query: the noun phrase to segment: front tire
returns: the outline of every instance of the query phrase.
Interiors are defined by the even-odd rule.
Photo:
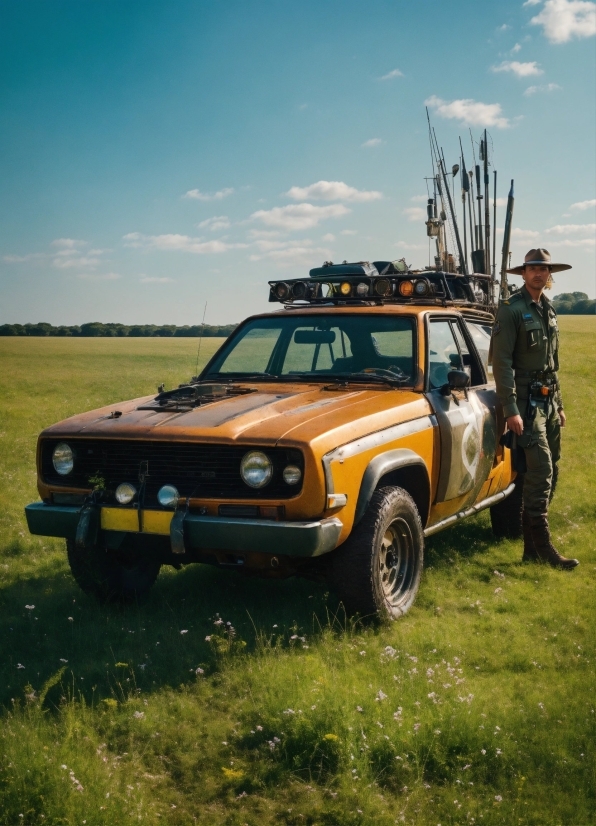
[[[413,603],[419,588],[423,564],[424,536],[420,517],[414,501],[404,489],[397,487],[384,487],[375,491],[364,517],[354,528],[348,540],[331,555],[329,582],[342,601],[348,613],[364,616],[376,615],[384,619],[396,619],[404,615]]]
[[[155,557],[133,551],[113,551],[100,544],[86,546],[80,549],[74,541],[67,540],[67,551],[69,564],[74,578],[84,592],[102,602],[135,602],[150,590],[158,576],[161,564]]]

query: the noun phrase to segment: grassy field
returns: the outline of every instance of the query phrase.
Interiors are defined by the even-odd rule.
[[[561,552],[580,558],[581,566],[571,574],[521,563],[521,542],[495,542],[486,512],[428,540],[424,576],[417,604],[402,621],[378,629],[353,626],[324,587],[303,581],[267,582],[193,565],[181,572],[164,569],[147,601],[139,606],[101,608],[81,593],[70,576],[62,541],[28,535],[22,507],[35,499],[35,442],[42,427],[76,412],[154,391],[164,381],[169,388],[195,373],[196,339],[76,339],[0,338],[0,590],[2,630],[0,636],[0,824],[122,825],[131,824],[290,826],[509,824],[583,826],[596,822],[595,737],[596,733],[594,588],[596,568],[596,318],[562,316],[563,389],[569,424],[564,436],[561,484],[552,508],[552,529]],[[203,363],[218,342],[205,338],[200,358]]]

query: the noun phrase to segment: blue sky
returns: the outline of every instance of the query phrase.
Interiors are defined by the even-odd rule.
[[[331,2],[268,0],[101,0],[0,2],[0,169],[3,196],[0,203],[0,323],[38,321],[69,325],[93,320],[129,323],[198,323],[207,301],[207,323],[237,322],[250,313],[267,309],[268,279],[300,276],[324,261],[406,258],[414,267],[429,263],[424,218],[425,176],[431,174],[425,111],[426,101],[449,167],[459,161],[459,135],[471,166],[470,127],[476,142],[485,126],[493,140],[500,198],[506,198],[509,180],[515,178],[514,262],[536,244],[550,248],[554,259],[574,265],[569,274],[558,275],[554,293],[580,289],[595,297],[596,177],[595,156],[596,3],[585,0],[504,0],[499,3],[376,0]]]

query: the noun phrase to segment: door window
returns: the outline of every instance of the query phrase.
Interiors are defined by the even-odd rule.
[[[448,380],[448,371],[455,369],[463,369],[462,359],[449,320],[431,321],[429,336],[429,379],[430,389],[437,389],[446,384]]]

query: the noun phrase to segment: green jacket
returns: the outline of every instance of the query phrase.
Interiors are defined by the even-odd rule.
[[[493,329],[492,344],[492,362],[497,394],[502,404],[505,417],[524,414],[528,391],[527,386],[528,382],[527,373],[537,371],[550,371],[557,379],[557,389],[554,396],[554,402],[557,409],[561,409],[563,405],[556,372],[559,368],[558,352],[559,336],[555,309],[543,293],[540,306],[532,298],[523,285],[520,290],[500,304]]]

